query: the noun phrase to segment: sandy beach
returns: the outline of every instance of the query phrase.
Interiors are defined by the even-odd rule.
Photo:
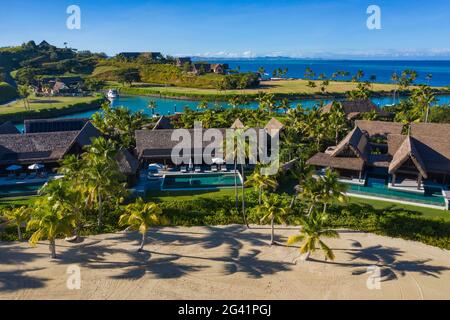
[[[41,242],[36,248],[32,248],[26,243],[0,243],[0,299],[233,299],[439,299],[450,299],[450,252],[419,243],[358,232],[340,231],[340,239],[326,239],[326,243],[332,247],[336,255],[335,262],[325,262],[320,251],[312,255],[310,261],[302,261],[297,248],[280,245],[269,247],[270,230],[266,228],[256,227],[248,230],[239,225],[222,227],[164,228],[150,231],[145,253],[136,253],[140,235],[133,233],[110,234],[85,238],[81,243],[72,244],[62,241],[57,242],[58,260],[50,260],[47,243]],[[81,290],[67,288],[68,272],[79,266],[81,281]],[[284,244],[288,236],[296,233],[295,229],[285,228],[276,230],[277,242]],[[381,275],[381,282],[371,279],[378,269]]]

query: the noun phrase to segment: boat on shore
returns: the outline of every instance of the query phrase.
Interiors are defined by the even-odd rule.
[[[110,100],[113,100],[118,98],[119,96],[118,91],[114,89],[110,89],[107,94],[107,98]]]

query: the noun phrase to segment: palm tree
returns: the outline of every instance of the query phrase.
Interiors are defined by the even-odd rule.
[[[301,246],[299,250],[301,254],[306,254],[305,260],[309,259],[311,253],[317,251],[317,244],[324,251],[325,259],[334,260],[335,256],[331,248],[328,247],[322,240],[323,237],[332,238],[338,238],[339,234],[335,230],[329,229],[326,226],[327,216],[319,213],[315,213],[307,217],[301,217],[300,220],[301,227],[300,234],[289,237],[287,244],[292,245],[300,242]]]
[[[157,109],[157,105],[156,101],[152,100],[151,100],[148,105],[148,107],[147,105],[148,109],[150,109],[152,115],[156,114],[155,113],[156,107]]]
[[[28,98],[30,96],[30,92],[28,86],[24,85],[20,86],[19,85],[18,90],[19,96],[22,98],[24,105],[25,110],[30,110],[30,108]]]
[[[208,109],[209,105],[208,106],[208,102],[204,101],[201,101],[198,106],[198,109],[203,110]]]
[[[57,237],[62,235],[67,236],[71,235],[75,226],[75,217],[72,215],[65,215],[56,208],[51,206],[46,199],[42,199],[36,202],[34,211],[33,211],[31,220],[27,223],[27,231],[34,231],[34,232],[29,241],[32,246],[35,246],[43,237],[49,241],[49,247],[52,259],[56,259],[56,246],[55,241]]]
[[[117,146],[110,140],[101,137],[93,140],[86,153],[82,157],[85,162],[84,179],[86,188],[88,189],[87,203],[98,208],[98,227],[102,227],[103,217],[103,203],[113,199],[121,198],[126,192],[125,185],[120,182],[124,180],[123,176],[120,172],[115,157],[117,153]]]
[[[10,225],[16,226],[17,228],[18,237],[19,241],[23,241],[23,237],[21,227],[29,221],[31,215],[32,209],[29,207],[24,206],[17,208],[13,208],[4,212],[3,215],[6,219]]]
[[[236,96],[231,97],[228,102],[229,105],[234,109],[240,106],[238,105],[241,105],[241,101],[242,101],[241,97],[238,95],[234,95]]]
[[[260,206],[262,203],[262,196],[264,191],[267,190],[276,190],[278,186],[278,181],[271,176],[262,174],[260,166],[257,166],[254,172],[248,179],[246,182],[246,186],[247,185],[253,186],[258,193],[258,202]]]
[[[395,72],[394,72],[391,77],[391,80],[396,86],[394,90],[393,103],[395,104],[396,93],[398,89],[397,86],[398,86],[399,78],[398,74]]]
[[[151,226],[163,225],[168,223],[167,217],[163,216],[163,211],[157,204],[153,203],[145,203],[142,198],[138,198],[135,203],[129,204],[125,209],[126,213],[120,216],[119,223],[120,226],[129,226],[132,230],[136,230],[140,232],[142,236],[141,243],[138,252],[142,252],[147,238],[147,234],[148,230]]]
[[[343,111],[342,104],[339,102],[333,102],[332,106],[331,111],[328,115],[328,121],[330,130],[332,130],[334,134],[335,141],[335,145],[338,145],[339,141],[339,136],[342,131],[346,129],[347,126],[345,112]]]
[[[332,203],[336,201],[343,202],[345,201],[345,196],[344,194],[347,188],[345,184],[339,181],[339,176],[335,173],[329,169],[327,169],[324,175],[319,178],[319,183],[321,186],[320,198],[323,203],[323,213],[325,213],[327,208],[327,203]]]
[[[275,221],[282,224],[285,224],[285,217],[289,214],[290,210],[289,206],[286,202],[284,198],[277,194],[273,193],[269,195],[263,194],[263,204],[257,207],[258,213],[262,214],[261,223],[269,220],[271,224],[271,240],[270,245],[275,245],[274,236],[274,225]]]
[[[297,199],[303,188],[304,182],[311,178],[312,175],[314,171],[313,167],[307,164],[305,159],[299,159],[295,164],[293,170],[292,168],[291,173],[294,177],[298,183],[294,188],[294,195],[291,201],[290,208],[292,209],[294,206],[296,198]]]
[[[290,108],[290,103],[288,99],[284,98],[282,99],[281,99],[277,107],[277,109],[281,110],[282,111],[286,114],[287,112]]]

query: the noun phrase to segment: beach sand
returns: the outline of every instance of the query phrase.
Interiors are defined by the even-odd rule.
[[[325,239],[326,243],[335,250],[335,262],[325,262],[321,251],[314,253],[309,261],[302,261],[297,248],[281,245],[269,246],[270,229],[262,227],[255,227],[249,230],[235,225],[222,227],[163,228],[150,231],[146,252],[136,253],[140,237],[137,233],[122,233],[88,237],[81,243],[71,244],[61,240],[57,242],[58,260],[50,260],[47,242],[41,242],[36,248],[32,248],[26,243],[0,243],[0,299],[239,299],[450,299],[450,252],[415,242],[352,231],[340,231],[340,239]],[[70,290],[67,286],[69,272],[74,265],[80,267],[81,290]],[[284,244],[288,236],[298,232],[292,228],[276,229],[277,242]],[[367,269],[380,271],[382,282],[371,279]]]

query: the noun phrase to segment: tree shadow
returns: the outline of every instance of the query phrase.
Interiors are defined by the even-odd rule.
[[[17,264],[17,265],[34,261],[40,258],[49,256],[45,254],[40,254],[29,252],[27,252],[25,248],[19,247],[15,244],[0,244],[0,263],[6,265],[12,265]]]
[[[24,273],[43,270],[45,268],[40,268],[38,269],[19,270],[9,271],[4,271],[0,272],[0,292],[12,292],[23,289],[33,289],[42,288],[45,286],[45,282],[49,280],[45,278],[39,278],[26,275]]]
[[[350,263],[344,263],[311,259],[309,260],[319,263],[331,264],[354,269],[352,272],[353,275],[359,275],[367,273],[369,267],[375,266],[380,268],[382,281],[397,280],[399,276],[404,276],[408,273],[416,273],[427,276],[431,276],[438,279],[442,272],[450,270],[450,267],[444,266],[434,266],[429,264],[433,259],[400,260],[405,251],[398,248],[388,247],[384,247],[380,245],[365,248],[348,250],[345,252],[351,256]],[[355,262],[358,260],[362,260],[367,262]]]

